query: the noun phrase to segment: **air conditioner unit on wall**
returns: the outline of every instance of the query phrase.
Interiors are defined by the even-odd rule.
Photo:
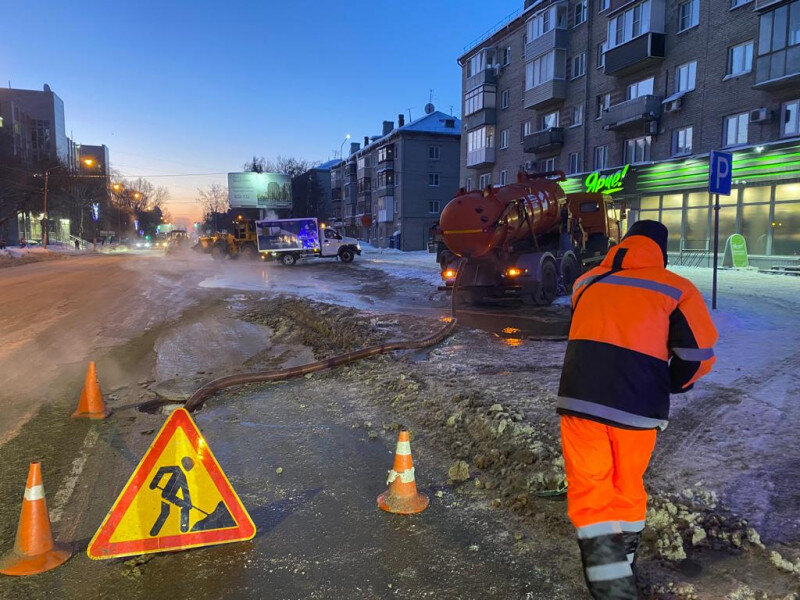
[[[762,107],[757,109],[751,110],[749,114],[749,123],[759,123],[766,122],[771,120],[772,112],[766,108]]]
[[[675,112],[679,110],[682,106],[682,98],[678,98],[667,102],[664,106],[664,112]]]

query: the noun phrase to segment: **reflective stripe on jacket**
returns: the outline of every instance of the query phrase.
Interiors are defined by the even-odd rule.
[[[691,282],[665,269],[662,251],[656,242],[644,235],[632,235],[611,250],[601,265],[582,276],[575,284],[572,299],[574,311],[559,389],[558,413],[572,414],[619,426],[640,429],[665,428],[668,420],[670,394],[686,391],[700,378],[709,372],[715,360],[713,347],[717,339],[717,333],[701,295]]]

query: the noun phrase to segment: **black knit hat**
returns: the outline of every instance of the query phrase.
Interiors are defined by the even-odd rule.
[[[649,238],[656,242],[662,250],[664,265],[666,267],[668,260],[667,249],[668,233],[668,229],[660,222],[652,220],[641,220],[634,223],[629,229],[623,239],[626,239],[631,236],[641,235]]]

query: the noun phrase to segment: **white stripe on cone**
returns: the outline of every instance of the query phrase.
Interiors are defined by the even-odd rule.
[[[411,454],[410,447],[410,442],[406,441],[398,441],[397,445],[396,454],[405,456]]]
[[[393,469],[388,472],[387,485],[388,485],[395,481],[399,477],[401,483],[410,483],[415,481],[414,471],[414,467],[411,468],[399,473]]]
[[[45,495],[43,485],[39,484],[34,486],[30,488],[25,488],[24,496],[25,500],[32,501],[44,499]]]

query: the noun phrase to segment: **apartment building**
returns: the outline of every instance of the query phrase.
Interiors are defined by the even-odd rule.
[[[418,250],[426,248],[430,229],[437,223],[442,209],[455,194],[459,186],[460,119],[435,110],[429,105],[429,111],[425,116],[405,124],[404,114],[398,115],[397,128],[393,121],[384,121],[381,135],[364,138],[364,144],[352,143],[349,157],[332,170],[332,204],[334,217],[342,220],[347,234],[369,242],[380,247],[389,247],[404,250]]]
[[[628,208],[628,223],[643,217],[661,220],[670,230],[669,249],[675,261],[706,256],[711,247],[713,209],[708,192],[708,153],[716,148],[734,152],[734,191],[721,199],[720,236],[722,244],[734,232],[745,236],[752,263],[765,266],[794,263],[800,254],[800,63],[800,0],[528,0],[517,15],[488,37],[470,46],[462,56],[463,118],[460,182],[467,189],[511,182],[520,170],[539,171],[561,170],[569,175],[563,186],[567,192],[596,188],[604,176],[620,173],[616,202]]]

